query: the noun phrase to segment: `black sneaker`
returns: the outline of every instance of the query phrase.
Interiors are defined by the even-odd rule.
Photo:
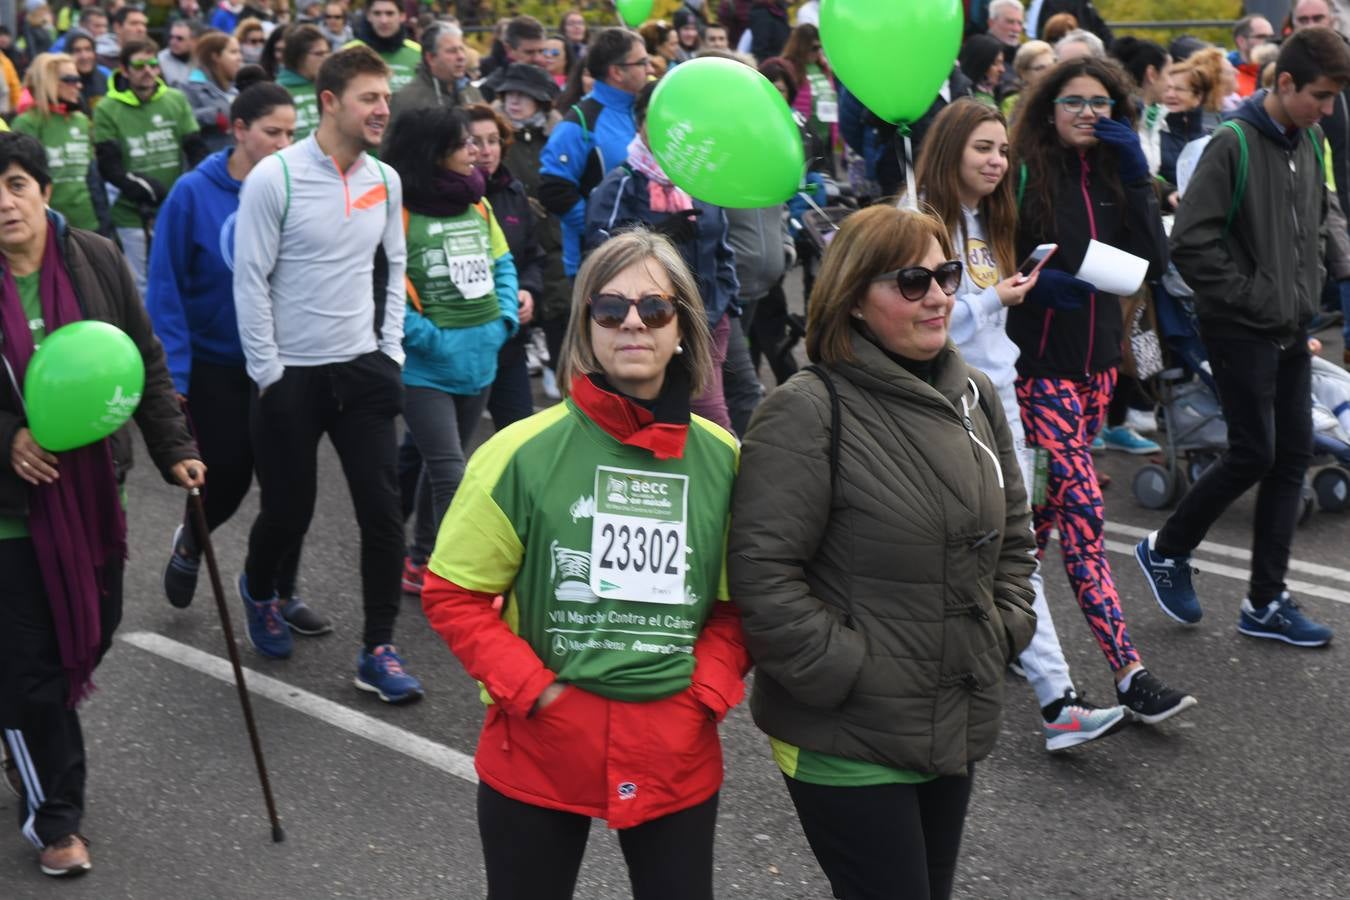
[[[1197,704],[1194,697],[1169,687],[1161,680],[1145,669],[1140,669],[1134,674],[1128,690],[1122,692],[1117,686],[1117,694],[1120,704],[1130,710],[1135,719],[1150,725],[1157,724]]]
[[[171,555],[163,574],[163,587],[167,598],[174,608],[184,609],[192,604],[200,568],[200,558],[189,553],[184,541],[185,530],[181,523],[174,532]]]
[[[303,600],[298,597],[294,597],[281,601],[281,609],[282,615],[291,630],[299,634],[307,636],[316,636],[328,633],[333,630],[331,622],[307,606]]]

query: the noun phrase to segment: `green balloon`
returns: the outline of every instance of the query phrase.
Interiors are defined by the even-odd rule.
[[[647,20],[650,16],[653,6],[653,0],[616,0],[616,8],[623,22],[627,25],[636,27]]]
[[[47,451],[61,452],[91,444],[112,434],[130,418],[139,404],[144,386],[144,364],[138,348],[126,334],[111,324],[87,319],[58,328],[43,339],[29,363],[24,380],[24,399],[29,427],[36,442]]]
[[[805,168],[802,138],[791,111],[776,87],[756,70],[740,62],[718,58],[700,58],[680,64],[662,78],[652,96],[646,122],[649,147],[673,183],[701,201],[728,208],[759,208],[785,203],[799,189]]]
[[[944,81],[949,77],[960,48],[963,30],[963,10],[961,0],[822,0],[819,27],[822,43],[836,77],[872,112],[891,123],[911,123],[921,118],[936,98]]]

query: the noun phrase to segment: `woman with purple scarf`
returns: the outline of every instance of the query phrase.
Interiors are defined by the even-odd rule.
[[[395,120],[381,158],[398,172],[404,188],[404,225],[407,242],[407,307],[404,320],[404,420],[423,461],[416,506],[415,536],[405,563],[403,590],[417,595],[437,530],[465,473],[468,441],[487,404],[488,391],[496,376],[499,350],[519,327],[518,277],[510,247],[490,204],[485,200],[486,176],[476,165],[480,154],[472,139],[468,117],[462,109],[442,107],[422,110]]]
[[[38,445],[26,425],[21,387],[36,346],[48,332],[77,320],[103,320],[123,330],[142,352],[146,384],[135,418],[154,461],[169,483],[200,488],[206,474],[179,407],[160,344],[151,327],[124,259],[113,243],[93,233],[69,227],[60,215],[45,208],[52,185],[43,146],[28,135],[0,134],[0,408],[0,623],[0,719],[8,761],[23,800],[23,833],[40,851],[41,871],[54,877],[89,871],[88,841],[80,834],[86,766],[77,705],[93,690],[92,673],[109,646],[121,616],[123,567],[127,551],[125,518],[119,494],[119,477],[131,464],[127,432],[69,452],[51,453]]]

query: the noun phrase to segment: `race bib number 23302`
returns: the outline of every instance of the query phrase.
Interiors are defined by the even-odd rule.
[[[684,580],[686,563],[688,476],[629,470],[600,466],[596,468],[595,495],[590,571],[591,591],[600,598],[666,604],[685,603]]]

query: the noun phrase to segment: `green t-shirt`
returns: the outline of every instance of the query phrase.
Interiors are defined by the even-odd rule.
[[[400,48],[390,52],[377,52],[390,68],[391,72],[389,85],[391,94],[396,93],[413,79],[417,68],[421,62],[422,54],[421,46],[416,42],[406,38]],[[354,39],[345,44],[343,48],[364,44],[360,39]]]
[[[99,104],[94,113],[94,144],[114,140],[120,146],[124,170],[155,178],[167,191],[185,170],[181,145],[184,137],[200,130],[184,93],[161,84],[156,93],[143,105],[132,91],[110,88],[104,102]],[[113,226],[128,228],[140,227],[142,222],[136,205],[120,197],[111,209]]]
[[[40,294],[40,270],[27,275],[14,276],[24,314],[27,318],[35,348],[45,336],[46,332]],[[0,540],[28,537],[29,533],[26,519],[22,518],[0,516]]]
[[[559,680],[611,699],[642,702],[672,695],[688,687],[696,663],[691,651],[714,602],[727,602],[725,547],[731,493],[738,457],[736,442],[727,432],[699,417],[692,418],[682,459],[657,460],[646,450],[619,443],[568,400],[497,433],[474,454],[441,527],[429,567],[436,574],[468,590],[508,595],[502,614],[510,629],[524,639]]]
[[[810,119],[811,126],[822,139],[829,140],[832,125],[838,122],[838,99],[836,90],[828,75],[815,62],[807,65],[807,78],[811,89],[812,109]]]
[[[799,781],[819,785],[846,787],[869,786],[888,784],[918,784],[933,780],[938,776],[803,749],[771,737],[770,741],[775,761],[785,775]]]
[[[484,201],[456,217],[438,218],[412,213],[407,214],[407,275],[422,307],[421,314],[439,328],[466,328],[496,320],[501,314],[494,278],[494,262],[509,252],[509,246],[488,204]]]
[[[67,115],[56,114],[42,115],[31,109],[15,119],[12,124],[13,131],[33,136],[44,146],[52,182],[51,207],[63,215],[72,226],[95,231],[99,225],[86,179],[94,156],[90,120],[81,111],[75,111]]]
[[[298,142],[307,137],[317,129],[319,124],[319,105],[314,83],[284,68],[278,75],[277,82],[289,92],[293,98],[296,115],[296,126],[294,141]]]

